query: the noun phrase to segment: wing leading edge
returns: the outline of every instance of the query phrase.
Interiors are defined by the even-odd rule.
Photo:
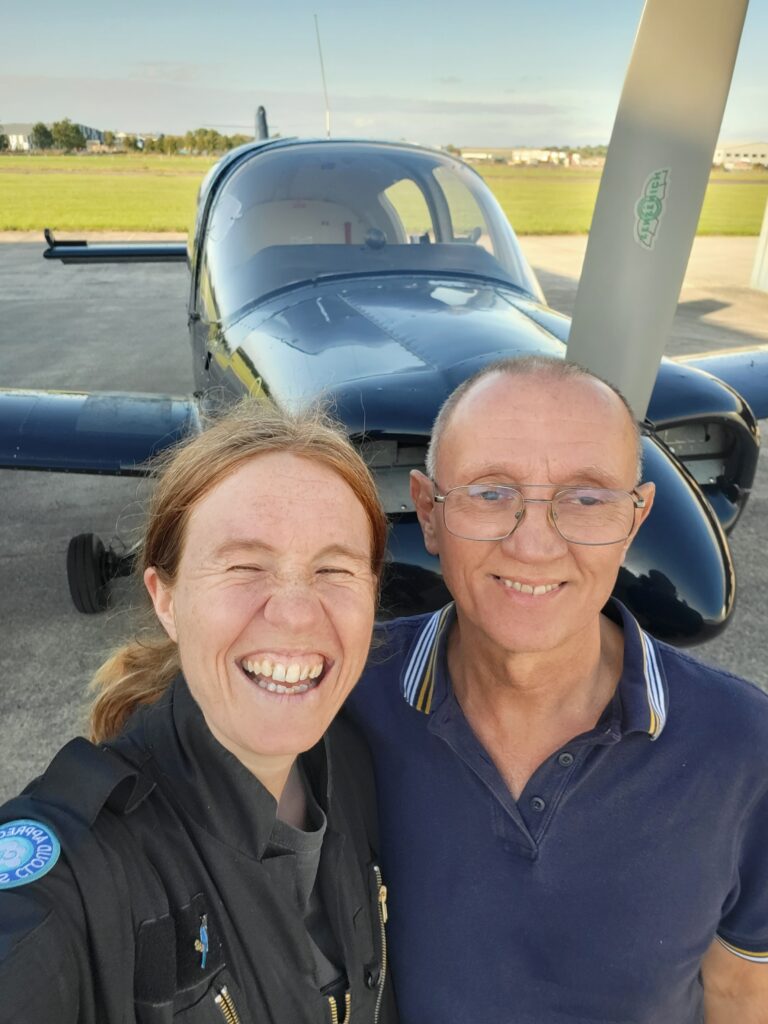
[[[685,357],[678,357],[673,361],[691,365],[718,378],[739,393],[748,403],[757,419],[768,418],[768,344],[740,349],[727,349],[707,354],[698,354]]]
[[[147,460],[189,433],[199,432],[200,426],[199,411],[194,399],[170,395],[16,390],[0,390],[0,468],[114,475],[145,475]]]

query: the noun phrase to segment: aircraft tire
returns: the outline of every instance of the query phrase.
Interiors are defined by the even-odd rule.
[[[69,542],[67,553],[67,577],[71,597],[76,609],[83,614],[95,614],[105,610],[109,602],[107,556],[104,545],[98,536],[91,533],[76,535]]]

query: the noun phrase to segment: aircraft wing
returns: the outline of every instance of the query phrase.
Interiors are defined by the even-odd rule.
[[[698,354],[674,358],[675,362],[684,363],[705,371],[720,379],[740,394],[747,402],[758,419],[768,418],[768,345],[735,349],[726,349],[706,354]]]
[[[114,475],[144,475],[149,458],[188,434],[200,431],[199,410],[193,398],[160,394],[135,394],[131,393],[43,391],[0,389],[0,468]]]
[[[186,243],[154,241],[146,242],[126,242],[94,244],[84,240],[67,239],[58,241],[51,230],[46,227],[44,234],[48,246],[43,253],[43,257],[48,260],[58,260],[65,264],[182,262],[186,263],[188,258]]]

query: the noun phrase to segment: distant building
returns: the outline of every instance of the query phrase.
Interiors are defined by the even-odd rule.
[[[546,164],[554,164],[564,166],[577,165],[580,161],[580,155],[576,153],[570,153],[566,151],[547,149],[525,148],[513,149],[507,162],[512,165],[517,164],[531,165]]]
[[[24,150],[30,150],[30,145],[29,138],[31,134],[33,126],[32,124],[13,123],[9,124],[4,123],[0,128],[7,135],[9,142],[9,149],[13,151]]]
[[[34,126],[32,123],[17,123],[13,124],[3,124],[0,128],[9,138],[9,149],[13,151],[28,151],[34,148],[31,143],[31,137]],[[97,129],[77,123],[77,125],[87,142],[91,141],[103,143],[103,132]],[[52,124],[48,122],[47,127],[52,129]]]
[[[582,162],[579,154],[560,150],[525,147],[510,148],[505,146],[483,150],[461,149],[461,158],[470,163],[503,163],[511,165],[518,165],[535,166],[541,164],[547,164],[565,166],[577,166]]]
[[[717,166],[722,166],[726,169],[751,166],[759,166],[768,167],[768,142],[735,142],[719,145],[714,154],[713,163]]]
[[[489,151],[461,150],[460,153],[462,159],[468,162],[492,162],[495,158],[493,152]]]

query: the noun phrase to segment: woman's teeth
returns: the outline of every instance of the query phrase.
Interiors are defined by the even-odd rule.
[[[281,694],[303,693],[317,686],[319,678],[323,671],[324,665],[323,661],[293,662],[286,663],[267,658],[260,660],[244,660],[240,665],[248,675],[252,677],[259,687],[270,692]]]

